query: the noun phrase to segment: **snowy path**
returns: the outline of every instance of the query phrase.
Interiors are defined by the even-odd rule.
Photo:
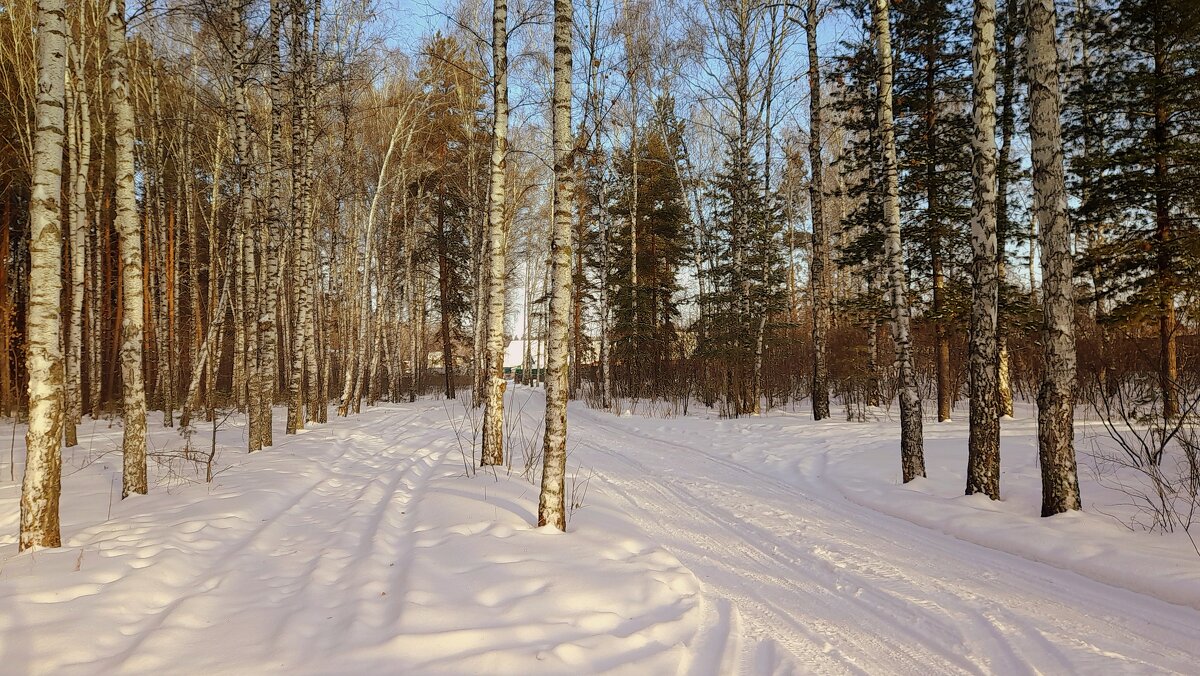
[[[403,577],[411,557],[411,537],[420,495],[452,446],[442,430],[421,430],[418,413],[374,410],[358,421],[345,421],[289,439],[255,459],[259,485],[217,494],[186,509],[177,504],[169,513],[143,512],[124,525],[103,524],[75,537],[68,547],[78,547],[77,574],[93,580],[87,583],[41,578],[47,589],[32,601],[50,605],[38,609],[55,618],[54,606],[103,592],[103,606],[117,630],[92,632],[86,645],[58,655],[54,670],[149,672],[177,670],[208,672],[228,666],[232,654],[244,666],[269,667],[278,655],[323,655],[364,643],[373,630],[396,621],[404,602],[373,603],[383,592],[404,588]],[[30,632],[24,639],[4,641],[5,653],[38,652],[62,637]],[[108,560],[123,563],[128,570],[109,571]],[[152,496],[129,501],[130,507],[156,499]],[[17,631],[33,628],[14,617]],[[93,561],[97,553],[107,561]]]
[[[571,404],[569,475],[593,478],[566,537],[533,528],[537,488],[517,472],[465,476],[456,430],[470,429],[461,406],[425,401],[378,406],[289,438],[278,430],[276,447],[250,457],[239,452],[241,428],[221,431],[225,470],[213,484],[165,482],[182,470],[176,464],[155,464],[160,481],[150,495],[116,503],[105,516],[120,429],[95,425],[82,449],[70,452],[64,490],[64,549],[15,555],[16,484],[0,481],[0,663],[5,673],[302,673],[692,674],[1193,673],[1200,662],[1200,610],[1095,581],[1066,569],[981,546],[864,506],[899,493],[855,461],[891,458],[893,425],[812,422],[791,414],[741,420],[620,418]],[[511,393],[510,426],[526,439],[538,439],[541,392],[517,387]],[[956,452],[960,427],[931,429],[931,473]],[[933,495],[908,492],[901,495],[1010,524],[1013,517]],[[158,429],[152,442],[160,450],[182,444],[176,431]],[[1021,465],[1008,465],[1009,483],[1027,480]],[[1179,589],[1195,591],[1194,576],[1176,574]],[[1056,533],[1031,518],[1030,533]],[[875,486],[847,488],[847,476]],[[1118,531],[1115,542],[1144,547]]]
[[[851,503],[822,481],[824,455],[815,447],[807,454],[808,465],[795,483],[787,483],[708,449],[736,449],[746,444],[747,428],[771,426],[749,421],[697,427],[694,421],[650,421],[609,416],[573,408],[581,462],[593,464],[610,490],[624,498],[629,514],[701,579],[718,626],[731,620],[744,636],[732,642],[739,672],[755,672],[773,668],[824,673],[1194,673],[1200,654],[1200,613],[1088,580],[1079,575],[958,540]],[[812,446],[853,444],[852,438],[818,439]]]

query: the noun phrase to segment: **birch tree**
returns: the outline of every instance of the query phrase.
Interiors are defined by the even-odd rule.
[[[485,405],[481,445],[481,465],[501,465],[503,461],[503,397],[506,383],[503,377],[504,327],[507,271],[505,225],[504,221],[507,167],[508,101],[507,0],[495,0],[493,10],[493,130],[487,230],[484,259],[487,265],[486,342],[482,367],[487,372]]]
[[[315,61],[319,27],[315,20],[310,42],[308,15],[309,8],[306,0],[291,0],[291,52],[292,56],[291,91],[291,220],[294,228],[293,255],[296,262],[297,279],[294,285],[294,317],[292,349],[288,359],[290,368],[287,433],[292,434],[304,427],[306,403],[308,411],[307,420],[315,420],[317,376],[313,354],[315,339],[315,317],[311,196],[312,140],[309,102],[316,65]],[[319,6],[313,10],[314,17],[319,16]]]
[[[998,379],[999,352],[997,339],[999,288],[997,261],[996,202],[996,13],[995,0],[975,0],[972,37],[973,93],[973,212],[971,222],[971,241],[974,254],[969,364],[970,372],[970,421],[966,494],[984,493],[994,500],[999,498],[999,390]]]
[[[1061,101],[1056,40],[1056,11],[1053,0],[1028,0],[1026,62],[1029,87],[1029,126],[1033,183],[1033,209],[1037,220],[1042,279],[1042,348],[1044,373],[1038,396],[1038,440],[1043,489],[1042,515],[1047,516],[1081,508],[1073,435],[1074,392],[1076,364],[1074,317],[1073,263],[1070,242],[1060,117]]]
[[[66,334],[67,349],[65,365],[66,376],[64,434],[66,447],[78,445],[77,430],[82,414],[82,380],[81,376],[85,282],[87,255],[87,188],[91,150],[91,136],[90,107],[81,49],[78,44],[72,44],[69,62],[71,66],[66,80],[71,104],[68,118],[70,138],[69,166],[70,170],[69,262],[71,283],[69,325]],[[79,20],[80,43],[85,31],[84,16],[81,10]]]
[[[229,54],[232,71],[233,111],[233,134],[237,167],[238,200],[235,218],[236,243],[240,252],[238,293],[236,297],[240,302],[239,330],[240,364],[244,379],[236,385],[240,401],[244,396],[247,418],[247,441],[249,453],[262,449],[262,392],[259,363],[260,355],[259,311],[260,301],[256,253],[258,248],[253,226],[254,190],[253,160],[251,155],[248,86],[250,79],[249,67],[252,57],[248,52],[245,10],[241,0],[229,0],[229,11],[233,34],[230,41]]]
[[[824,171],[821,149],[822,128],[821,89],[817,42],[817,30],[820,17],[816,0],[807,0],[804,17],[808,56],[808,71],[810,126],[808,147],[811,171],[809,185],[812,231],[812,259],[810,271],[813,323],[813,361],[812,406],[814,420],[821,420],[830,416],[829,406],[827,356],[827,342],[830,325],[829,304],[829,237],[823,209],[824,201],[823,179]]]
[[[538,527],[548,525],[566,531],[565,489],[568,383],[569,322],[572,296],[571,243],[572,227],[571,208],[574,186],[571,113],[573,14],[571,0],[554,0],[553,39],[553,125],[552,134],[554,179],[553,200],[553,230],[551,240],[551,280],[547,355],[546,398],[543,455],[544,461],[538,513]]]
[[[60,546],[59,503],[61,488],[61,457],[59,448],[64,412],[64,374],[60,309],[62,250],[62,162],[65,133],[65,100],[64,77],[67,60],[67,24],[64,0],[39,0],[37,15],[37,89],[30,203],[30,287],[27,316],[29,422],[26,436],[27,456],[21,496],[19,549]]]
[[[125,8],[125,0],[110,0],[107,24],[110,100],[114,115],[113,125],[115,174],[115,226],[118,236],[122,306],[122,321],[120,329],[120,356],[122,381],[123,439],[123,474],[122,497],[147,492],[146,448],[146,403],[142,362],[144,321],[142,240],[137,210],[134,157],[135,134],[133,105],[131,99],[128,68]]]
[[[283,110],[280,53],[280,41],[283,15],[282,0],[270,0],[268,57],[269,71],[268,88],[270,111],[269,150],[270,168],[267,220],[260,232],[260,243],[265,262],[263,303],[258,321],[258,330],[262,337],[260,393],[262,404],[259,414],[260,441],[262,446],[271,446],[273,442],[273,406],[276,397],[277,377],[277,348],[278,338],[276,322],[280,286],[279,241],[282,230],[282,182],[285,169],[282,148],[282,122]]]
[[[923,452],[923,426],[921,405],[913,363],[906,275],[901,237],[898,191],[898,174],[892,96],[892,58],[889,19],[889,0],[872,0],[874,35],[878,52],[878,74],[879,84],[877,116],[883,157],[883,212],[885,232],[885,252],[888,274],[892,332],[898,376],[901,423],[901,463],[904,483],[925,475]]]

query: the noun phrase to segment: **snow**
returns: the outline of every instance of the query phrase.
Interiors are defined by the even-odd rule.
[[[460,404],[431,400],[366,408],[363,414],[285,436],[278,413],[275,447],[247,456],[243,428],[235,417],[218,432],[218,475],[205,484],[203,463],[185,458],[185,440],[174,430],[151,425],[151,494],[120,501],[120,426],[89,420],[80,429],[81,446],[64,451],[63,549],[15,553],[24,427],[0,426],[0,434],[15,434],[15,483],[0,458],[0,663],[6,673],[1193,673],[1200,657],[1200,559],[1184,536],[1132,533],[1101,512],[1120,515],[1121,496],[1100,486],[1081,468],[1086,512],[1040,519],[1030,409],[1004,422],[1003,501],[963,496],[966,423],[927,426],[927,479],[900,486],[897,421],[813,421],[801,411],[724,421],[694,408],[689,417],[618,417],[571,403],[568,442],[568,534],[534,528],[542,395],[537,389],[509,387],[511,469],[468,474],[473,419]],[[186,456],[207,454],[211,429],[201,422]],[[1097,439],[1086,420],[1079,424],[1079,448]]]

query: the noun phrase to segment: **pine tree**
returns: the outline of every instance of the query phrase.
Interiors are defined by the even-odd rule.
[[[1079,212],[1092,240],[1082,265],[1094,272],[1098,295],[1115,303],[1108,319],[1156,322],[1159,342],[1157,370],[1163,415],[1169,419],[1180,414],[1177,303],[1182,290],[1190,287],[1187,271],[1200,267],[1198,212],[1194,197],[1200,189],[1200,85],[1200,5],[1190,0],[1115,0],[1108,22],[1092,18],[1101,12],[1085,10],[1079,20],[1085,35],[1096,31],[1090,42],[1098,45],[1091,71],[1080,74],[1081,84],[1072,94],[1072,109],[1078,152],[1073,165],[1082,202]]]
[[[725,369],[726,392],[725,415],[737,416],[757,412],[752,367],[760,322],[771,327],[773,318],[785,310],[785,267],[782,255],[782,218],[775,204],[763,194],[761,169],[748,152],[739,152],[736,144],[730,144],[725,167],[714,181],[712,198],[717,205],[712,226],[715,241],[714,260],[708,270],[711,308],[699,350],[703,357],[717,360]]]
[[[917,255],[908,258],[913,277],[928,280],[931,304],[926,315],[934,325],[938,420],[949,420],[956,393],[951,381],[950,332],[956,318],[965,314],[965,303],[954,301],[965,296],[955,292],[955,274],[968,259],[967,224],[970,218],[971,170],[971,122],[967,112],[969,75],[968,62],[969,36],[960,3],[943,0],[918,0],[895,5],[895,39],[897,64],[895,82],[897,147],[900,170],[901,209],[909,216],[904,222],[904,237]]]
[[[616,219],[630,220],[634,204],[638,205],[639,227],[614,234],[610,239],[609,261],[614,261],[607,273],[613,312],[614,357],[625,365],[630,380],[647,379],[652,383],[661,383],[668,363],[675,356],[677,320],[679,316],[677,272],[687,261],[690,254],[687,205],[674,157],[678,155],[679,134],[671,101],[660,101],[657,105],[672,108],[661,117],[662,124],[645,131],[636,146],[617,155],[610,213]],[[636,284],[631,277],[632,271],[626,263],[634,250],[642,252],[638,257]],[[642,391],[640,384],[629,382],[630,391]],[[673,132],[670,138],[664,135],[665,129]],[[636,246],[629,238],[636,234]]]

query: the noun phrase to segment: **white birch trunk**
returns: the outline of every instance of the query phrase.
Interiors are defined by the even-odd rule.
[[[1028,0],[1026,64],[1028,73],[1031,155],[1034,195],[1033,210],[1038,223],[1042,279],[1044,376],[1038,396],[1038,424],[1039,454],[1043,487],[1042,515],[1047,516],[1081,508],[1073,435],[1073,415],[1076,362],[1075,351],[1073,265],[1070,248],[1070,226],[1068,222],[1063,153],[1060,126],[1060,93],[1056,39],[1056,10],[1052,0]]]
[[[921,404],[916,382],[912,352],[909,309],[907,302],[907,284],[901,236],[898,190],[898,172],[892,99],[893,74],[889,18],[889,0],[873,0],[873,24],[879,57],[879,82],[878,123],[883,150],[883,212],[885,231],[885,257],[887,262],[893,338],[898,373],[901,422],[901,458],[904,483],[925,475],[923,452],[923,426]]]
[[[543,452],[544,461],[538,512],[538,526],[548,525],[566,531],[565,488],[568,386],[568,327],[572,295],[571,252],[572,248],[571,207],[573,203],[573,187],[571,112],[573,14],[571,0],[554,0],[554,70],[553,81],[554,219],[551,243],[551,288],[547,358],[545,426]]]
[[[270,0],[268,61],[270,70],[269,79],[270,126],[269,139],[270,171],[267,220],[263,229],[261,246],[265,267],[263,298],[258,327],[262,340],[262,351],[260,363],[260,395],[262,402],[259,421],[262,447],[271,446],[273,442],[273,406],[276,400],[278,367],[277,358],[278,339],[276,321],[279,303],[279,243],[282,233],[282,180],[284,169],[281,138],[283,107],[281,87],[280,44],[283,11],[282,0]]]
[[[311,236],[311,223],[307,213],[306,158],[310,152],[307,141],[308,116],[305,84],[311,65],[311,56],[307,50],[307,8],[302,0],[291,0],[291,37],[293,69],[291,84],[292,105],[291,116],[291,221],[297,235],[293,238],[297,275],[295,286],[295,321],[290,359],[287,434],[293,434],[304,427],[305,417],[306,384],[314,377],[312,371],[305,369],[307,351],[312,345],[312,277],[310,264]]]
[[[64,76],[67,59],[67,26],[64,0],[39,0],[37,16],[37,95],[29,212],[31,235],[29,247],[30,267],[26,355],[28,375],[29,423],[26,435],[27,454],[21,494],[19,549],[60,546],[59,501],[61,490],[61,456],[59,447],[63,418],[63,353],[61,341],[62,231],[61,187],[63,146],[65,137],[65,101]]]
[[[73,94],[71,152],[71,199],[69,248],[70,252],[71,294],[70,321],[67,336],[68,350],[66,356],[66,414],[64,423],[66,446],[77,445],[76,426],[80,423],[82,412],[82,383],[81,372],[87,241],[87,181],[89,172],[91,145],[90,107],[79,49],[72,51],[73,74],[67,78]]]
[[[971,239],[973,254],[973,298],[971,316],[969,367],[970,371],[970,421],[966,494],[982,493],[997,501],[1000,495],[999,396],[998,374],[999,352],[997,339],[998,321],[999,283],[997,266],[996,177],[997,158],[996,131],[996,0],[974,0],[972,65],[973,69],[973,212],[971,222]]]
[[[116,208],[115,226],[117,230],[120,256],[120,278],[123,298],[120,353],[124,426],[123,447],[123,475],[122,498],[134,493],[145,494],[147,489],[146,450],[146,408],[143,369],[143,341],[144,319],[142,245],[137,210],[134,179],[134,116],[129,83],[124,0],[110,0],[107,22],[111,104],[114,112]]]
[[[827,342],[830,322],[829,299],[829,266],[828,233],[824,217],[823,163],[821,151],[822,117],[821,112],[821,88],[817,44],[818,9],[816,0],[808,0],[805,16],[805,26],[809,64],[808,77],[810,104],[810,117],[809,152],[811,175],[809,188],[812,230],[812,258],[810,275],[813,321],[813,361],[812,408],[814,421],[830,417],[827,366]]]
[[[480,462],[483,466],[503,464],[503,398],[506,382],[503,376],[504,334],[507,259],[504,220],[506,190],[508,113],[507,34],[507,0],[495,0],[493,12],[493,87],[494,119],[486,251],[488,287],[486,316],[487,323],[483,365],[487,375]]]
[[[238,321],[243,336],[242,351],[244,382],[238,387],[246,396],[247,433],[248,452],[254,452],[262,449],[262,390],[259,365],[259,291],[256,257],[257,244],[253,224],[253,174],[249,132],[249,108],[247,85],[249,78],[245,18],[240,0],[230,0],[230,10],[234,33],[230,46],[233,75],[233,123],[238,172],[239,200],[235,220],[238,224],[237,233],[241,255],[240,278],[240,314]]]

